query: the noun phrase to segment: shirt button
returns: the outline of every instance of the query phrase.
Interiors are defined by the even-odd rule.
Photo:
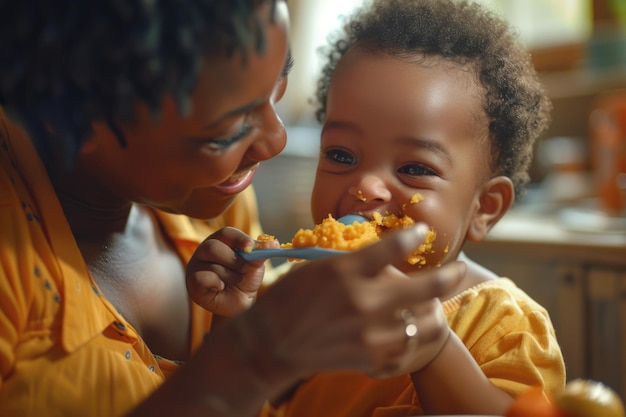
[[[128,349],[125,353],[125,358],[129,360],[131,359],[131,351],[129,350]]]

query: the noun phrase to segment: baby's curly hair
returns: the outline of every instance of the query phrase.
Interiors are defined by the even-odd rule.
[[[373,0],[350,17],[324,52],[327,62],[322,71],[316,94],[317,107],[316,114],[319,123],[325,118],[327,94],[334,70],[347,50],[356,44],[373,53],[384,53],[414,62],[415,55],[438,56],[474,69],[485,92],[484,110],[489,121],[489,130],[492,152],[493,169],[497,175],[504,175],[512,179],[517,197],[521,197],[529,180],[528,169],[532,160],[534,143],[541,133],[548,127],[552,105],[539,81],[528,52],[518,39],[517,35],[503,18],[475,3],[466,1],[444,0]]]
[[[109,124],[123,147],[124,139],[116,125],[120,121],[133,120],[133,106],[138,100],[146,103],[154,114],[158,115],[164,95],[173,95],[182,113],[188,111],[189,95],[194,86],[202,61],[221,50],[230,55],[240,51],[244,60],[247,50],[263,51],[265,46],[264,29],[256,13],[260,4],[270,1],[273,9],[277,0],[157,0],[0,0],[0,104],[10,116],[20,121],[29,132],[42,157],[60,153],[68,164],[72,164],[81,145],[90,135],[92,122],[102,121]]]

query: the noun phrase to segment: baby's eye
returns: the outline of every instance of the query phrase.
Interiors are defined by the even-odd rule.
[[[323,152],[325,157],[331,161],[339,164],[350,165],[356,165],[356,160],[353,155],[346,151],[338,149],[330,149]]]
[[[437,175],[435,171],[431,169],[424,165],[416,163],[411,163],[413,164],[408,164],[404,165],[398,169],[398,173],[399,173],[411,176],[433,176]]]

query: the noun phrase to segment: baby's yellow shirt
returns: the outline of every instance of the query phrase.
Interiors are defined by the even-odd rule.
[[[493,384],[513,396],[519,395],[531,386],[544,386],[548,391],[563,387],[565,383],[565,366],[552,324],[547,312],[509,279],[501,278],[485,282],[467,290],[442,304],[451,329],[458,335],[487,377]],[[308,417],[331,416],[354,417],[395,417],[423,415],[423,411],[409,375],[383,379],[373,379],[364,374],[355,372],[328,372],[315,375],[302,384],[291,399],[277,409],[269,410],[267,415],[285,417]]]
[[[117,416],[125,414],[158,387],[179,364],[154,355],[132,327],[103,296],[92,279],[71,232],[43,165],[23,130],[7,120],[0,110],[0,416]],[[253,189],[249,189],[239,197],[226,214],[210,223],[155,211],[166,233],[176,247],[183,262],[187,263],[197,245],[210,233],[226,225],[236,226],[255,238],[260,232]],[[203,337],[210,329],[211,314],[192,304],[192,352],[202,343]]]

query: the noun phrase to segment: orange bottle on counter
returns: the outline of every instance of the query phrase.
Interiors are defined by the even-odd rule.
[[[617,216],[626,215],[626,90],[604,93],[597,101],[590,115],[590,130],[592,157],[592,166],[596,191],[600,209],[610,215]]]

